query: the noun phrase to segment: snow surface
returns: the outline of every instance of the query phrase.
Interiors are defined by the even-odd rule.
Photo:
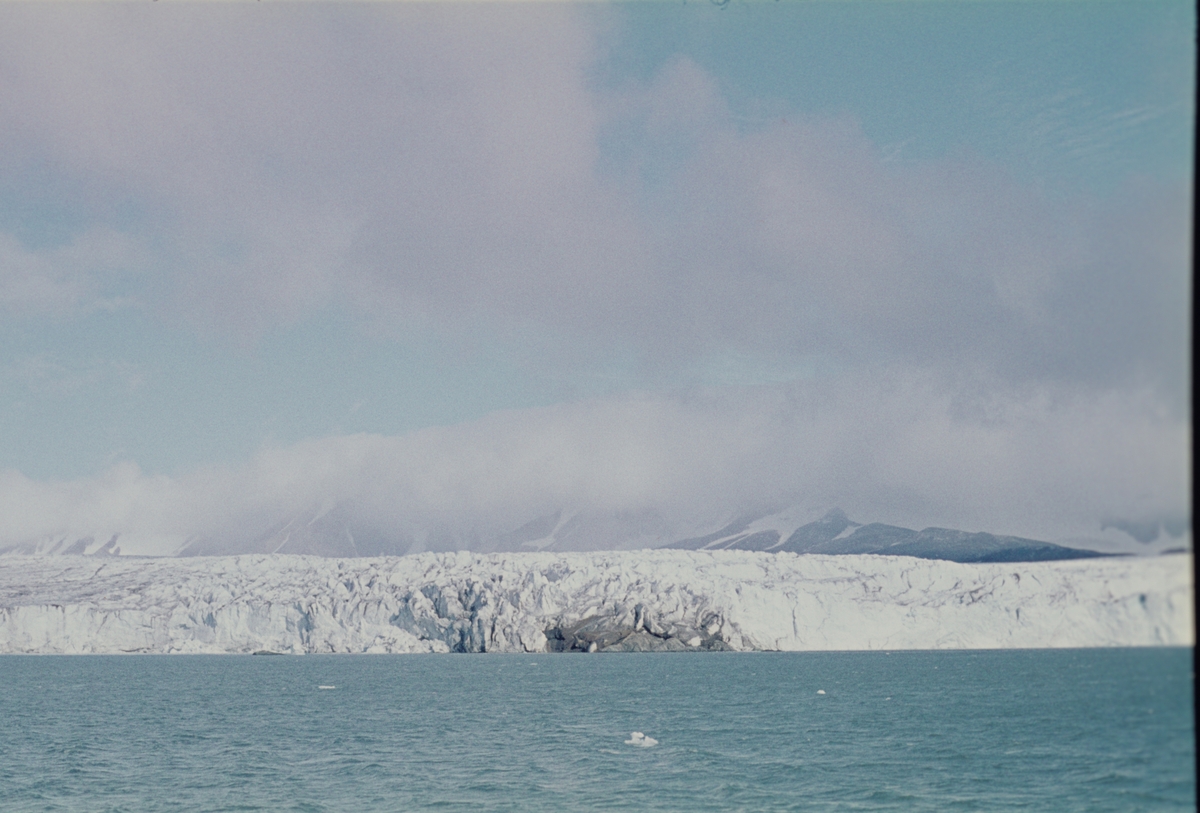
[[[783,650],[821,650],[1192,645],[1194,640],[1190,554],[1012,564],[967,564],[889,556],[826,556],[727,551],[652,550],[590,553],[429,554],[371,559],[257,555],[189,559],[61,556],[13,556],[0,559],[0,653],[445,652],[449,651],[542,652],[562,644],[557,631],[577,631],[588,648]]]

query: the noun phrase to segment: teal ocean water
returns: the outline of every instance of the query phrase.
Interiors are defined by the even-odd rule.
[[[0,656],[0,811],[916,811],[1179,811],[1196,809],[1191,649],[1103,649],[1099,650],[857,653],[247,657],[233,656]],[[649,749],[624,744],[635,729],[660,741]]]

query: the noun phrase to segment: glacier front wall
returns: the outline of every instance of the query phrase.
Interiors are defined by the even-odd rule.
[[[540,652],[563,647],[561,630],[593,629],[593,649],[641,649],[830,650],[1194,645],[1194,590],[1190,555],[982,565],[881,556],[822,556],[744,552],[636,551],[586,554],[429,554],[392,558],[335,560],[300,556],[249,556],[185,559],[8,556],[0,561],[0,653],[245,653],[263,650],[285,653]]]

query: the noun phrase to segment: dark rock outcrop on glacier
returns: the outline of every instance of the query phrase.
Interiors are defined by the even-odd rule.
[[[633,623],[621,615],[591,616],[570,624],[560,624],[546,628],[546,650],[550,652],[671,652],[693,651],[723,651],[732,649],[720,635],[721,619],[715,615],[705,618],[699,628],[677,625],[664,626],[655,623],[648,608],[640,604],[635,608]]]

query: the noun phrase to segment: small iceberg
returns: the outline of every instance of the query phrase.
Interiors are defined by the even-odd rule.
[[[318,685],[318,690],[332,690],[338,688],[334,685]]]
[[[817,693],[819,695],[824,695],[827,693],[823,690],[818,690]]]
[[[630,739],[626,740],[624,744],[640,747],[650,747],[658,744],[658,740],[647,736],[643,733],[638,731],[631,732]]]

